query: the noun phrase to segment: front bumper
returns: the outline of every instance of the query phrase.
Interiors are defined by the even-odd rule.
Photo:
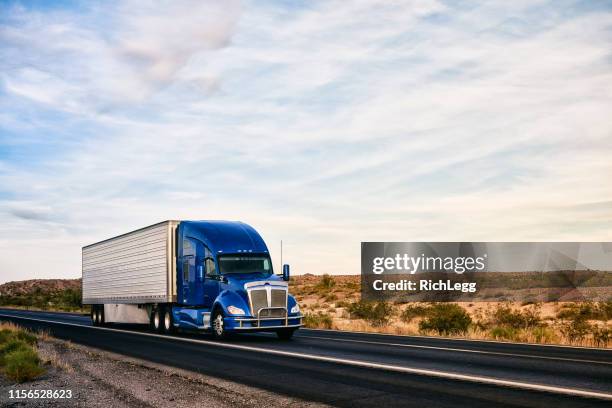
[[[234,316],[226,317],[224,320],[226,330],[245,331],[261,331],[288,328],[298,328],[303,326],[303,315],[299,315],[282,317],[272,317],[258,318]]]

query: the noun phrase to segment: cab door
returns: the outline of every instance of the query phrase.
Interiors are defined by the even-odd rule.
[[[220,276],[217,272],[216,264],[212,253],[207,246],[204,246],[203,268],[205,272],[205,276],[203,288],[203,307],[211,308],[219,293],[220,281]]]
[[[200,240],[192,239],[193,244],[195,248],[195,258],[193,269],[193,280],[190,274],[190,284],[189,289],[190,293],[189,298],[189,304],[196,306],[201,306],[204,302],[204,283],[205,279],[204,262],[204,245]]]
[[[203,304],[204,270],[204,244],[198,240],[190,237],[185,237],[182,244],[183,254],[181,259],[180,288],[180,302],[185,305],[194,306],[199,306]]]
[[[193,269],[195,266],[195,247],[190,239],[186,237],[182,239],[179,267],[177,291],[179,304],[189,304],[190,292],[190,276],[194,273]]]

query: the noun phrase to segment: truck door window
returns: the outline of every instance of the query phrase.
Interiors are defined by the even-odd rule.
[[[183,274],[182,272],[183,278],[183,283],[186,284],[188,283],[189,271],[189,262],[186,258],[183,263]]]
[[[193,281],[195,277],[195,258],[196,242],[192,238],[186,237],[183,240],[183,283],[187,285],[190,280]]]
[[[204,258],[206,272],[207,276],[212,276],[217,274],[216,269],[216,267],[212,253],[209,248],[205,246],[205,260]]]

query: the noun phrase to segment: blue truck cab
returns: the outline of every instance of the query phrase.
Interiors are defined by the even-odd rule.
[[[295,298],[288,293],[289,267],[284,264],[282,277],[275,275],[267,246],[255,229],[245,223],[229,221],[181,221],[176,230],[176,303],[156,306],[151,312],[151,320],[154,330],[165,331],[179,328],[209,330],[219,339],[233,332],[274,331],[282,339],[289,339],[302,324],[302,316]]]

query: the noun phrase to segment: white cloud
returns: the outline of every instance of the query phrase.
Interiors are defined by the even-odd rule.
[[[260,229],[275,254],[281,237],[285,244],[285,257],[299,273],[357,273],[360,240],[611,240],[612,188],[607,179],[612,172],[612,126],[609,119],[612,73],[608,47],[612,16],[609,11],[564,13],[554,3],[504,2],[461,8],[433,2],[360,2],[310,2],[302,9],[252,3],[168,3],[163,6],[130,2],[109,8],[40,12],[12,10],[9,21],[0,28],[2,80],[0,127],[8,130],[0,145],[14,153],[0,158],[0,212],[11,240],[0,240],[0,269],[4,280],[35,273],[45,264],[58,274],[79,275],[79,246],[166,218],[242,219]],[[19,261],[34,245],[46,248],[27,268],[18,268]]]
[[[5,61],[4,79],[8,90],[16,94],[75,113],[122,108],[127,104],[141,102],[174,81],[178,73],[193,56],[226,47],[230,42],[239,13],[238,4],[233,1],[215,3],[187,0],[160,3],[147,3],[132,1],[92,9],[85,13],[72,13],[64,10],[37,13],[15,8],[9,25],[3,27],[2,35],[8,55],[12,56],[12,61]]]

